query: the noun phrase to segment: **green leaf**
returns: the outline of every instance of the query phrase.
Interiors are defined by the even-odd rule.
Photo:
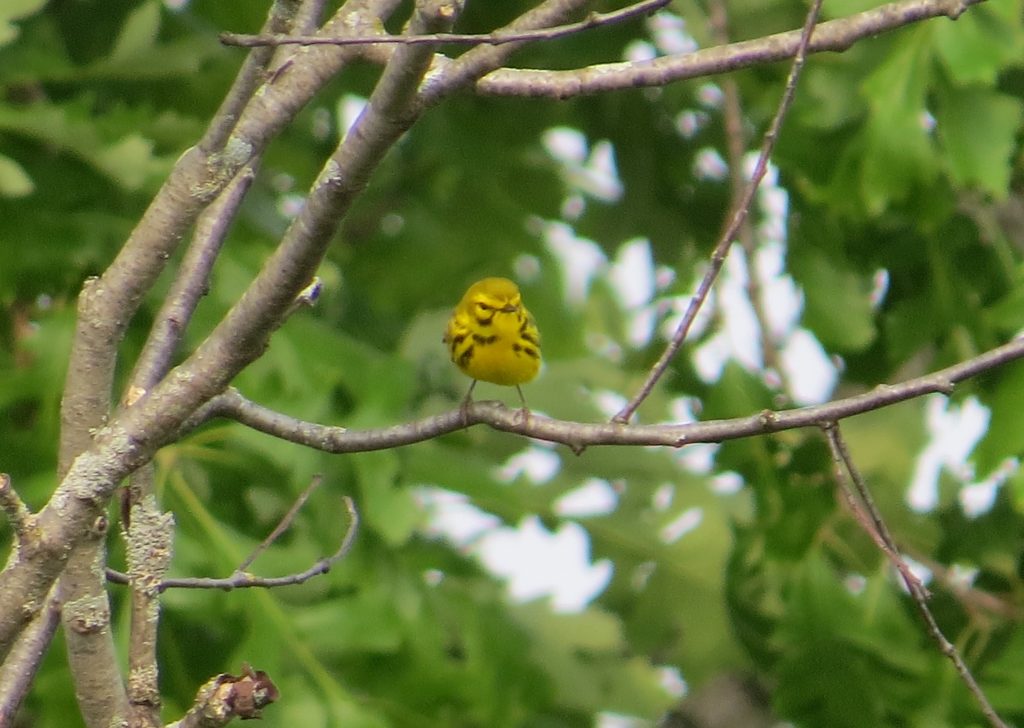
[[[37,12],[46,5],[46,0],[5,0],[0,6],[0,47],[7,44],[19,36],[19,29],[12,21],[28,17]]]
[[[540,601],[518,606],[515,611],[520,622],[533,636],[530,643],[533,660],[544,668],[554,679],[560,700],[588,712],[606,710],[655,719],[673,700],[661,686],[658,672],[653,665],[643,660],[626,656],[621,650],[624,644],[619,621],[613,616],[591,608],[579,614],[554,615]]]
[[[872,109],[865,131],[861,183],[861,193],[870,213],[878,215],[894,202],[905,200],[915,186],[931,180],[936,170],[932,140],[927,129],[925,97],[931,74],[931,56],[928,30],[918,27],[907,32],[902,42],[893,52],[863,83],[862,90]]]
[[[352,456],[362,495],[361,510],[367,524],[392,545],[399,545],[407,540],[424,518],[424,514],[409,489],[398,484],[398,457],[395,452],[386,450],[359,454]]]
[[[848,353],[865,350],[876,338],[875,313],[870,300],[871,280],[865,276],[844,268],[842,260],[827,257],[820,249],[805,248],[800,256],[791,257],[791,269],[805,292],[805,305],[802,323],[813,332],[826,350]]]
[[[161,3],[156,0],[147,0],[132,11],[127,17],[119,35],[109,56],[112,61],[125,61],[152,47],[156,40],[159,30],[161,18]]]
[[[1021,11],[1020,3],[1015,0],[994,0],[985,4],[973,7],[954,22],[939,20],[934,24],[934,39],[937,55],[943,62],[945,69],[957,84],[981,83],[990,86],[995,83],[1002,68],[1020,58],[1022,52]],[[980,113],[976,118],[983,119]]]
[[[947,159],[951,175],[956,184],[966,187],[977,187],[994,199],[1001,200],[1007,197],[1017,149],[1017,137],[1023,116],[1024,107],[1019,99],[986,88],[974,86],[964,89],[952,89],[942,96],[937,111],[939,137],[948,153]]]
[[[972,456],[979,474],[983,477],[999,466],[1005,458],[1024,454],[1024,417],[1020,417],[1024,409],[1024,363],[1016,362],[1005,367],[997,374],[998,382],[992,391],[984,397],[985,403],[992,411],[988,431],[975,448]]]
[[[9,157],[0,154],[0,197],[14,198],[27,196],[33,192],[35,187],[33,181],[21,165]]]

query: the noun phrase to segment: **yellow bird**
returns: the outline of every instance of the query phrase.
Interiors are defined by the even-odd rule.
[[[525,413],[527,409],[520,385],[533,379],[538,373],[541,361],[539,332],[531,315],[522,303],[520,291],[514,281],[499,277],[489,277],[476,282],[468,289],[449,320],[443,340],[448,346],[451,358],[461,371],[473,379],[463,403],[464,408],[469,404],[477,380],[516,387]]]

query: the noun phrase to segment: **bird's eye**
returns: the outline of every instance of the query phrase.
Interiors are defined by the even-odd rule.
[[[485,312],[491,310],[491,306],[485,303],[481,302],[477,302],[477,305],[478,309]]]

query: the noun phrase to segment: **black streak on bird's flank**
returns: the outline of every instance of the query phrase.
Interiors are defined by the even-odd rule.
[[[463,367],[467,366],[471,359],[474,353],[474,347],[475,346],[471,345],[459,355],[458,364]]]
[[[475,334],[475,332],[472,336],[474,342],[484,345],[487,345],[495,343],[499,337],[496,335],[485,336],[480,334]]]

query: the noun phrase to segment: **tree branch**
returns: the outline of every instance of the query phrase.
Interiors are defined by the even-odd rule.
[[[394,44],[404,45],[421,44],[498,45],[521,42],[554,40],[596,28],[620,23],[633,18],[651,13],[669,4],[670,0],[644,0],[633,5],[607,13],[592,12],[582,21],[542,29],[518,31],[501,30],[483,34],[464,34],[442,33],[411,35],[387,35],[327,37],[323,35],[305,35],[265,34],[251,35],[226,32],[220,34],[220,41],[226,45],[244,47],[295,45],[361,45]]]
[[[476,424],[486,424],[495,429],[566,445],[575,451],[598,445],[634,445],[680,447],[697,443],[713,443],[810,426],[819,426],[909,400],[930,393],[952,394],[955,384],[1024,357],[1024,336],[971,359],[933,373],[892,385],[878,385],[869,392],[815,406],[778,411],[766,410],[758,414],[730,419],[672,425],[634,425],[619,423],[590,424],[556,420],[532,414],[524,419],[519,409],[510,409],[498,402],[476,401],[466,407],[401,425],[368,430],[355,430],[312,423],[293,418],[249,401],[233,388],[214,398],[204,412],[207,417],[225,417],[272,436],[326,452],[345,453],[385,449],[417,443]]]
[[[39,534],[28,549],[17,550],[0,575],[0,613],[19,616],[15,619],[0,620],[0,660],[7,653],[15,636],[35,615],[23,605],[41,608],[46,593],[65,565],[71,547],[95,526],[117,484],[175,435],[181,423],[202,401],[221,390],[239,368],[219,369],[211,386],[196,386],[209,369],[179,369],[177,377],[166,377],[156,396],[151,393],[104,425],[109,412],[115,353],[129,320],[187,228],[211,199],[289,122],[304,103],[358,53],[348,49],[310,48],[301,50],[301,62],[287,63],[264,81],[259,93],[254,93],[222,148],[212,151],[199,146],[185,153],[110,267],[101,278],[88,280],[79,299],[79,316],[62,403],[61,484],[37,518]],[[394,7],[392,0],[349,0],[325,27],[329,33],[341,26],[373,25],[381,20],[369,12]],[[260,337],[249,338],[244,357],[227,357],[240,367],[252,359]],[[211,345],[213,350],[228,348],[232,342],[222,339]],[[266,318],[249,322],[267,333]],[[282,275],[296,274],[294,263],[288,262]],[[329,228],[325,227],[317,241],[325,245]]]
[[[794,58],[800,45],[801,31],[790,31],[764,37],[701,50],[688,54],[663,57],[647,61],[600,64],[580,69],[560,71],[503,68],[485,76],[476,84],[476,90],[482,94],[563,99],[576,96],[643,87],[664,86],[675,81],[718,74]],[[919,21],[942,16],[956,19],[969,7],[984,0],[902,0],[840,19],[824,22],[816,27],[807,52],[844,51],[860,40]]]
[[[497,46],[477,46],[453,61],[444,58],[438,59],[439,66],[431,72],[430,81],[421,92],[421,101],[426,106],[431,106],[447,96],[471,83],[478,82],[486,74],[498,68],[527,41],[513,41]],[[546,28],[561,23],[579,9],[587,6],[589,0],[547,0],[519,17],[496,33],[513,33]]]
[[[345,557],[350,551],[358,532],[359,522],[358,512],[351,498],[344,496],[343,501],[349,517],[349,524],[339,547],[335,553],[316,562],[304,571],[289,575],[277,577],[260,577],[244,571],[245,563],[229,577],[221,578],[188,577],[184,578],[170,578],[162,580],[159,585],[159,591],[174,588],[207,589],[218,589],[229,590],[239,588],[271,588],[301,584],[315,577],[328,572],[336,562]],[[109,568],[106,571],[106,577],[111,583],[126,584],[130,582],[128,575]],[[279,530],[275,529],[274,536]]]
[[[35,678],[42,660],[60,622],[60,603],[55,594],[56,586],[47,599],[43,608],[25,630],[21,632],[12,650],[0,666],[0,726],[13,726],[19,709]]]
[[[174,519],[173,514],[161,512],[151,488],[151,483],[147,483],[146,495],[132,506],[130,525],[127,531],[127,558],[130,584],[132,589],[131,612],[131,638],[129,648],[128,700],[132,714],[132,725],[141,728],[155,728],[160,725],[160,711],[161,701],[158,682],[157,636],[159,623],[159,585],[169,568],[173,551]],[[152,464],[148,464],[136,473],[147,480],[152,480]]]

